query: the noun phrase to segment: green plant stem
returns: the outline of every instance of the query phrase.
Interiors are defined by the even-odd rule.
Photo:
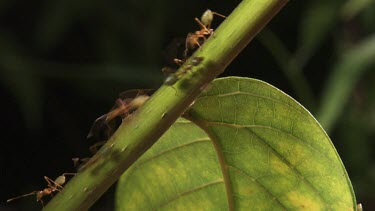
[[[186,74],[181,73],[186,71],[187,65],[192,64],[189,60],[178,70],[183,76],[172,86],[163,85],[141,108],[125,121],[111,138],[74,178],[66,185],[62,191],[53,198],[43,210],[87,210],[139,157],[157,141],[160,137],[194,101],[207,84],[220,74],[238,54],[250,41],[270,20],[287,2],[287,0],[244,0],[191,58],[202,57],[204,61],[188,70]]]

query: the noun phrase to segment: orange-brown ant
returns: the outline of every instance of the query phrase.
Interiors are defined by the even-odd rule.
[[[202,15],[201,19],[195,18],[196,23],[197,22],[201,29],[198,31],[193,32],[195,33],[188,33],[187,38],[186,36],[185,47],[184,56],[187,57],[188,52],[191,48],[192,49],[196,48],[196,46],[200,47],[202,42],[203,44],[207,38],[206,36],[208,36],[212,35],[214,31],[211,27],[211,24],[215,15],[225,18],[227,17],[225,16],[207,9]]]
[[[66,177],[64,177],[68,175],[73,176],[77,174],[73,173],[65,173],[59,176],[54,180],[51,179],[46,176],[44,176],[44,178],[48,184],[47,187],[42,190],[38,191],[34,191],[30,193],[26,194],[16,197],[12,198],[7,200],[7,202],[10,202],[17,199],[28,196],[32,195],[36,195],[36,201],[39,202],[39,200],[44,208],[44,203],[42,199],[45,196],[49,195],[53,196],[53,192],[59,191],[57,192],[60,192],[61,191],[63,187],[61,187],[65,184],[66,180]]]
[[[202,15],[201,19],[195,18],[196,23],[197,22],[201,29],[192,33],[188,33],[188,34],[185,40],[185,49],[183,55],[183,59],[176,59],[178,58],[172,59],[176,65],[181,66],[186,62],[188,58],[188,54],[189,50],[197,48],[196,46],[200,47],[201,45],[207,38],[206,36],[212,35],[214,31],[211,27],[211,24],[215,15],[225,18],[227,17],[225,16],[207,9]],[[174,84],[186,73],[193,67],[191,66],[198,66],[203,59],[202,57],[195,57],[191,59],[191,63],[185,66],[181,71],[177,72],[175,68],[167,67],[162,68],[163,73],[168,75],[164,81],[164,84],[169,86]]]
[[[106,116],[106,120],[107,122],[113,119],[118,116],[120,116],[124,119],[128,117],[133,111],[137,109],[145,103],[149,98],[149,96],[147,95],[142,95],[139,95],[134,98],[121,99],[117,99],[116,102],[117,108],[114,109],[109,112]]]
[[[151,92],[151,90],[130,90],[120,93],[119,97],[116,101],[115,106],[107,113],[103,115],[96,119],[87,137],[89,139],[93,140],[94,144],[90,148],[90,150],[94,155],[103,144],[109,139],[119,126],[123,120],[127,119],[131,114],[145,103],[150,97],[146,94]]]
[[[117,98],[115,107],[109,112],[105,115],[99,118],[105,117],[105,124],[108,124],[117,117],[121,117],[122,120],[127,118],[130,115],[137,109],[143,105],[149,98],[149,96],[147,95],[139,95],[134,98],[118,99]],[[101,146],[105,144],[106,140],[102,140],[94,144],[89,148],[92,153],[96,153]],[[115,129],[111,129],[112,133],[114,133]]]

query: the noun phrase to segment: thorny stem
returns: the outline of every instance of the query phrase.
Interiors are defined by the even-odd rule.
[[[289,0],[244,0],[238,6],[207,41],[196,51],[192,58],[204,58],[200,64],[192,67],[172,86],[164,85],[159,88],[145,104],[123,123],[111,138],[88,163],[85,168],[81,171],[60,191],[43,210],[88,210],[93,204],[138,158],[158,140],[161,136],[194,101],[206,85],[219,75],[250,41]],[[178,70],[181,74],[187,66],[193,63],[189,60]]]

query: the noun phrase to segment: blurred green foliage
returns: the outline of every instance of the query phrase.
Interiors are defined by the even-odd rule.
[[[193,20],[207,8],[227,15],[240,1],[217,2],[192,0],[188,2],[167,0],[154,2],[134,0],[122,1],[114,0],[110,1],[98,0],[90,1],[56,0],[23,1],[1,0],[0,6],[0,86],[4,101],[2,108],[5,112],[1,121],[5,129],[2,140],[16,139],[21,147],[35,150],[32,162],[36,166],[45,160],[44,151],[54,151],[54,158],[72,151],[78,153],[83,145],[79,143],[87,132],[92,120],[110,108],[118,93],[129,88],[156,88],[162,83],[163,75],[160,70],[165,64],[165,47],[176,37],[185,37],[188,32],[198,29]],[[370,0],[309,0],[305,1],[291,1],[247,49],[234,61],[225,74],[253,77],[267,81],[288,93],[310,110],[330,135],[342,158],[351,178],[359,202],[365,202],[363,206],[375,208],[375,164],[374,160],[375,116],[375,12],[375,2]],[[10,175],[23,159],[9,154],[20,149],[4,140],[1,147],[7,155],[2,153],[1,166],[11,166]],[[67,147],[57,147],[52,140],[66,140]],[[46,140],[23,145],[26,139],[38,139],[43,136]],[[68,163],[69,154],[60,163]],[[26,135],[17,137],[19,131],[24,131]],[[16,180],[9,175],[4,181]],[[6,190],[26,190],[20,187]],[[31,155],[21,150],[26,158]],[[57,168],[54,164],[45,164],[51,167]],[[32,174],[28,171],[17,174]],[[219,23],[215,19],[214,28]],[[6,197],[14,193],[8,191]]]

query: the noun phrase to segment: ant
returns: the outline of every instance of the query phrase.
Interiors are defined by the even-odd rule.
[[[103,115],[96,119],[86,139],[94,139],[94,143],[89,149],[94,155],[98,150],[112,135],[117,129],[122,122],[126,119],[135,111],[140,107],[149,99],[149,95],[145,94],[151,92],[151,90],[127,90],[129,91],[122,92],[119,97],[116,101],[115,106],[107,113]]]
[[[225,16],[207,9],[202,15],[200,21],[197,17],[195,20],[197,22],[201,29],[192,33],[188,33],[188,34],[185,40],[185,49],[183,53],[183,59],[178,59],[176,58],[172,61],[179,66],[181,66],[186,62],[188,58],[188,54],[189,50],[194,49],[198,46],[200,47],[201,45],[207,38],[206,36],[212,35],[214,31],[211,27],[211,24],[215,15],[225,18],[227,17]],[[186,73],[194,66],[199,65],[203,59],[202,57],[195,57],[191,59],[191,64],[186,65],[181,72],[177,73],[175,68],[169,67],[163,67],[162,70],[163,73],[169,75],[164,79],[164,84],[170,86],[174,84]]]
[[[74,173],[65,173],[61,175],[54,180],[51,179],[46,176],[44,176],[44,178],[48,184],[47,187],[42,190],[38,191],[34,191],[30,193],[26,194],[16,197],[12,198],[7,200],[8,203],[14,200],[31,195],[36,195],[36,201],[39,202],[39,200],[44,208],[44,203],[42,199],[45,196],[49,195],[53,196],[53,192],[58,191],[60,192],[62,190],[62,186],[64,185],[66,181],[66,177],[64,177],[68,175],[72,176],[77,175]]]
[[[227,17],[223,15],[212,11],[208,9],[202,14],[200,21],[198,18],[195,18],[196,23],[197,22],[201,29],[198,31],[193,32],[195,33],[188,33],[187,38],[186,36],[185,47],[184,55],[186,58],[189,50],[189,49],[193,49],[197,46],[199,47],[201,46],[200,41],[204,43],[207,38],[206,36],[208,36],[212,35],[214,31],[211,27],[211,24],[215,15],[219,16],[223,18]]]
[[[189,64],[185,64],[185,65],[180,72],[175,72],[177,71],[169,67],[165,67],[161,70],[164,72],[170,71],[170,73],[166,79],[165,78],[164,84],[170,86],[177,82],[177,80],[187,73],[188,72],[195,66],[197,66],[202,62],[204,58],[202,57],[192,57]]]
[[[117,128],[115,129],[116,126],[113,125],[116,123],[111,123],[113,119],[114,121],[112,122],[116,122],[114,118],[121,117],[121,121],[129,117],[134,111],[140,107],[149,99],[149,95],[139,95],[134,98],[118,99],[116,100],[115,107],[111,111],[104,115],[103,115],[96,120],[96,122],[104,118],[104,122],[108,127],[108,129],[109,134],[108,140],[110,137],[114,132]],[[96,153],[101,146],[105,144],[107,140],[102,140],[94,144],[89,148],[92,153]]]
[[[117,107],[109,112],[106,116],[106,121],[108,122],[118,116],[122,116],[124,120],[125,119],[134,111],[143,105],[149,98],[149,96],[147,95],[142,95],[139,95],[134,98],[118,99],[116,101],[116,105]]]

